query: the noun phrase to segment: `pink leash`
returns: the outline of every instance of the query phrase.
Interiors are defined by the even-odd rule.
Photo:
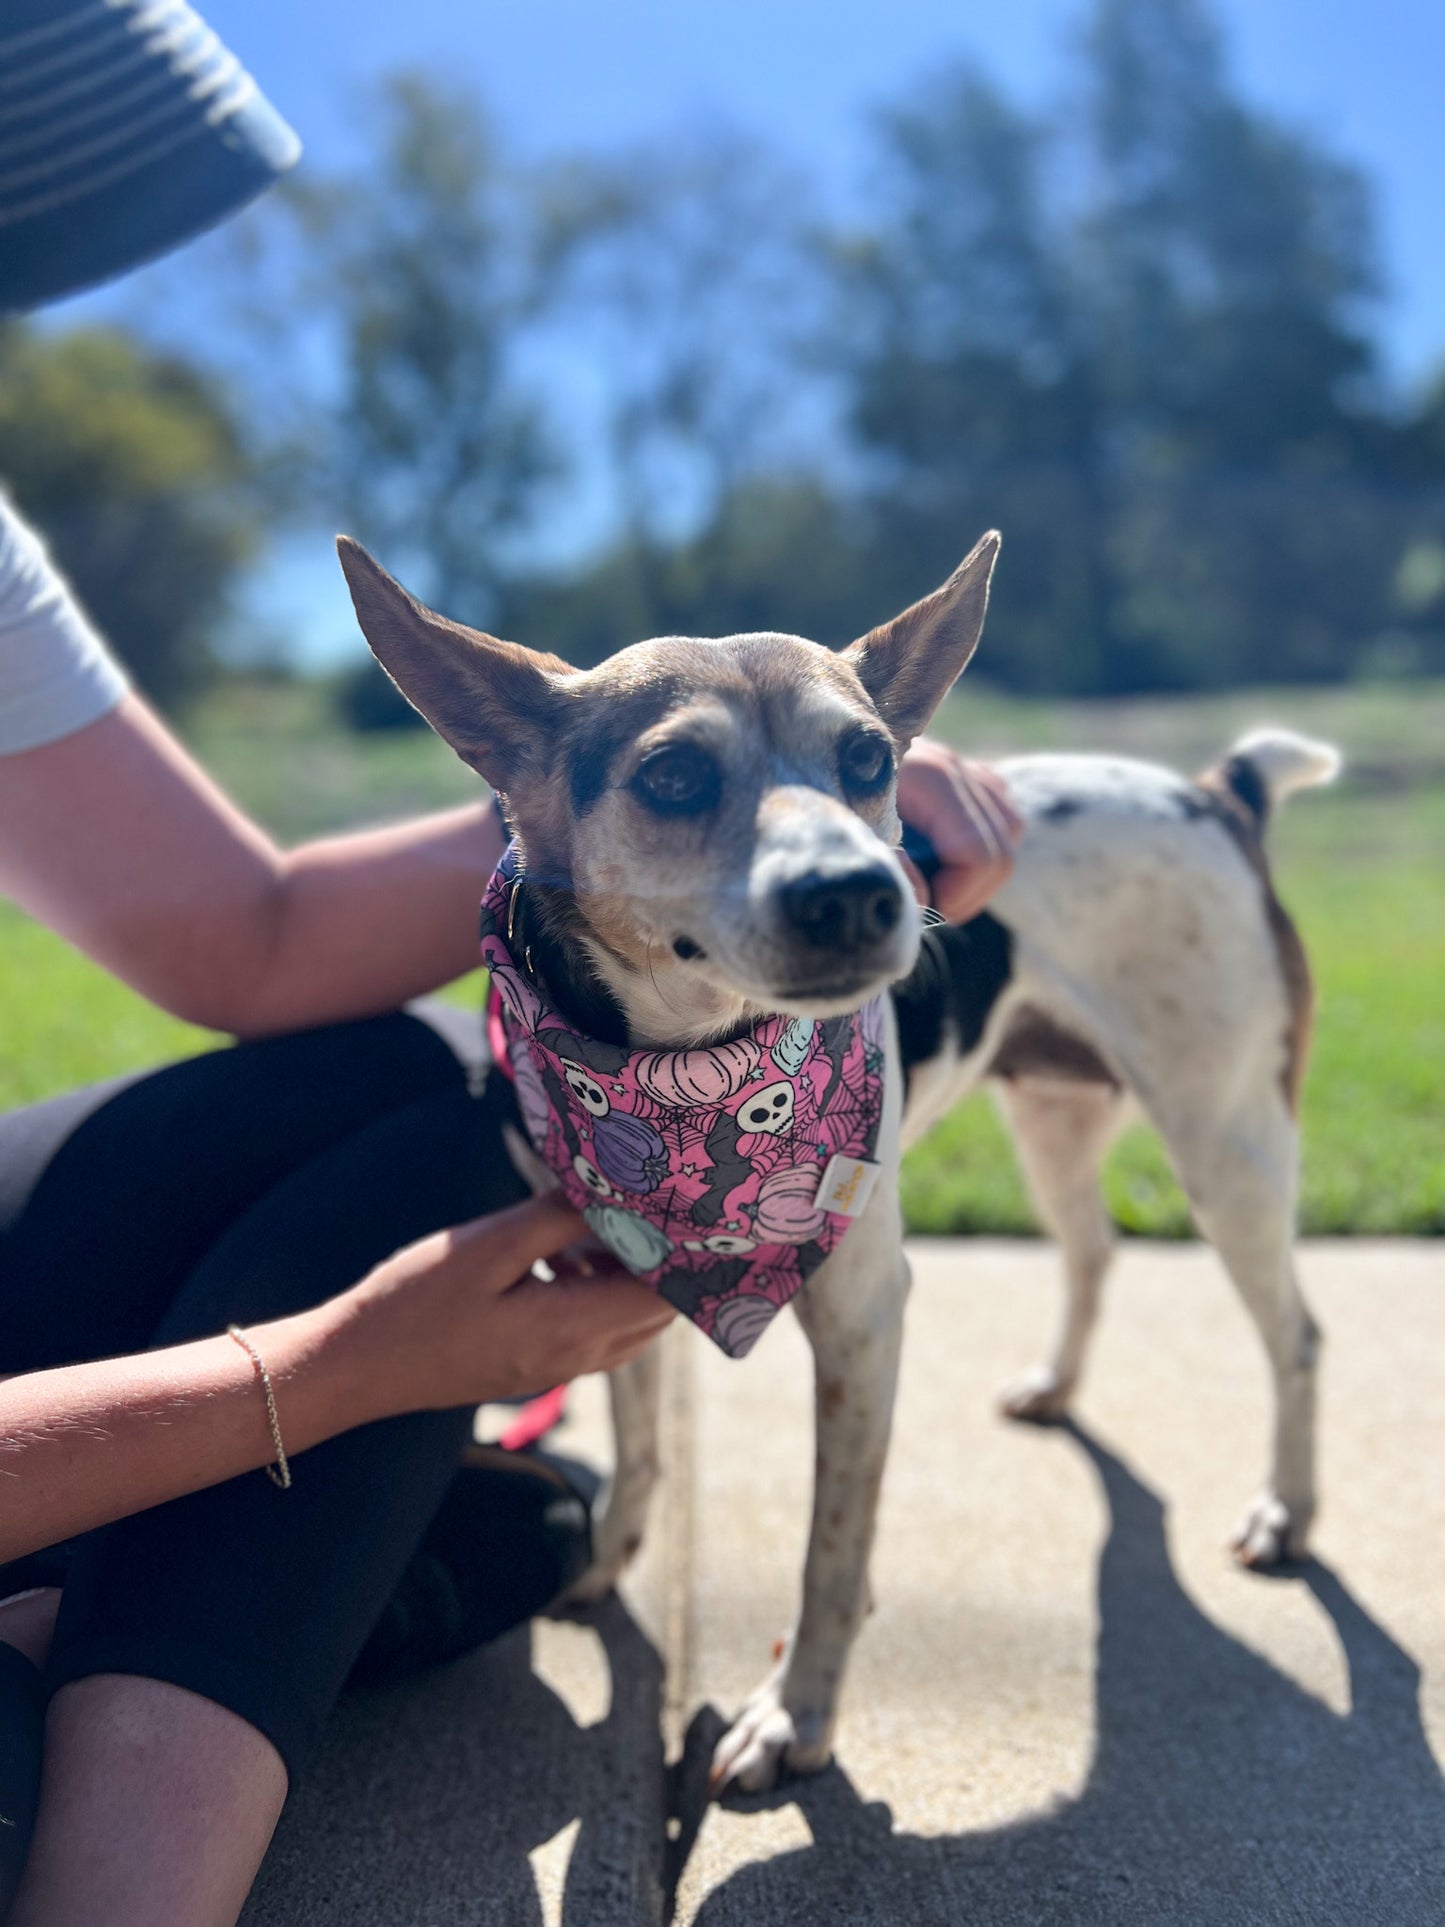
[[[499,1441],[502,1448],[511,1451],[521,1451],[536,1444],[559,1424],[564,1414],[568,1387],[564,1384],[534,1398],[521,1408],[516,1417],[502,1434]]]

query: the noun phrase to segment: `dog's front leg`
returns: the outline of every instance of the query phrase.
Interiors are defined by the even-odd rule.
[[[662,1365],[662,1346],[655,1342],[643,1354],[608,1374],[615,1445],[614,1468],[594,1524],[593,1563],[568,1591],[567,1602],[579,1604],[598,1600],[610,1593],[626,1566],[641,1545],[649,1503],[659,1472],[658,1430]]]
[[[813,1510],[798,1625],[774,1671],[752,1696],[714,1754],[712,1783],[719,1790],[731,1783],[748,1792],[772,1787],[784,1766],[799,1772],[819,1771],[830,1759],[839,1698],[850,1649],[869,1606],[868,1564],[891,1426],[909,1272],[901,1247],[896,1198],[890,1195],[877,1214],[882,1221],[867,1238],[863,1219],[795,1302],[815,1355],[816,1458]]]

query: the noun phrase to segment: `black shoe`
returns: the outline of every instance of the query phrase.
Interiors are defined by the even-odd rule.
[[[550,1455],[479,1446],[469,1453],[351,1672],[351,1684],[385,1684],[444,1663],[494,1639],[541,1612],[586,1570],[592,1559],[590,1505],[600,1482],[588,1467]]]

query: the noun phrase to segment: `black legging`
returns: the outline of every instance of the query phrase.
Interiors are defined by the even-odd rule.
[[[505,1154],[499,1126],[513,1115],[506,1079],[486,1078],[479,1016],[429,1006],[419,1011],[243,1045],[0,1119],[0,1376],[178,1342],[301,1310],[346,1287],[393,1250],[420,1235],[513,1202],[524,1192]],[[75,1543],[46,1684],[107,1672],[145,1675],[186,1687],[237,1712],[274,1742],[293,1778],[444,1493],[469,1434],[469,1411],[388,1418],[314,1447],[299,1458],[288,1492],[256,1472],[122,1521]]]

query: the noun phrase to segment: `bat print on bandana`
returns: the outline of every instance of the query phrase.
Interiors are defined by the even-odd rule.
[[[706,1138],[705,1147],[710,1166],[703,1175],[704,1189],[694,1202],[690,1214],[691,1222],[698,1226],[716,1226],[729,1195],[752,1176],[752,1163],[737,1149],[741,1134],[736,1119],[727,1112],[720,1112]]]
[[[569,1058],[585,1071],[604,1084],[618,1073],[628,1061],[630,1053],[626,1048],[595,1039],[583,1037],[574,1032],[555,1027],[555,1018],[545,1015],[543,1022],[535,1027],[538,1041],[561,1058]]]
[[[657,1287],[663,1296],[687,1317],[696,1321],[701,1307],[706,1302],[716,1309],[748,1274],[750,1267],[745,1258],[734,1258],[720,1263],[716,1261],[705,1271],[676,1266],[663,1274]]]
[[[528,1049],[540,1083],[550,1107],[551,1122],[555,1126],[570,1159],[582,1154],[582,1145],[579,1137],[570,1090],[559,1070],[554,1069],[552,1060],[538,1049],[523,1046]],[[536,1148],[542,1149],[529,1122],[529,1133]],[[522,1114],[527,1118],[526,1107]]]

